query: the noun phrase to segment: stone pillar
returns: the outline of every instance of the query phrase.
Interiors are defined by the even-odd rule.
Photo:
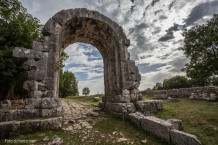
[[[50,84],[51,86],[48,85],[49,81],[49,79],[46,75],[47,71],[47,64],[49,56],[48,49],[44,47],[43,42],[35,41],[33,43],[33,49],[28,49],[16,47],[14,51],[13,52],[13,56],[17,58],[21,58],[25,60],[26,60],[24,64],[24,68],[27,72],[28,76],[28,80],[23,84],[24,89],[28,91],[28,94],[29,98],[25,99],[25,108],[27,109],[31,109],[35,110],[39,112],[37,117],[54,116],[59,116],[61,115],[62,107],[61,109],[59,98],[53,98],[55,97],[50,95],[49,88],[50,87],[52,87],[52,83]]]

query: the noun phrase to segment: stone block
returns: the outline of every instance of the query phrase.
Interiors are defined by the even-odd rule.
[[[42,106],[40,106],[44,109],[48,109],[55,108],[57,105],[58,107],[58,104],[55,99],[46,97],[47,98],[42,98]]]
[[[62,26],[65,24],[63,23],[66,23],[69,19],[70,21],[71,16],[69,12],[65,10],[63,10],[55,14],[52,18],[52,19],[56,21]]]
[[[61,28],[61,25],[57,22],[51,18],[46,22],[46,23],[43,28],[42,33],[44,36],[49,36],[53,34],[58,34]]]
[[[0,122],[0,131],[1,129],[0,135],[0,139],[4,139],[13,137],[18,135],[23,134],[39,131],[48,130],[53,130],[60,129],[62,126],[62,117],[54,117],[56,118],[42,119],[25,120],[23,121],[14,121]]]
[[[19,135],[20,131],[20,122],[18,121],[8,121],[6,122],[0,122],[0,131],[1,129],[0,135],[0,139],[3,139],[11,137],[18,135]]]
[[[54,91],[52,90],[48,90],[50,91],[47,91],[46,97],[50,98],[54,98],[55,96]]]
[[[131,101],[130,95],[120,95],[119,94],[120,98],[119,102],[116,103],[130,103]]]
[[[46,91],[47,89],[46,85],[44,83],[38,82],[38,90],[41,91]]]
[[[29,132],[27,133],[37,132],[35,131],[40,131],[41,130],[40,127],[40,119],[36,119],[32,120],[28,120],[22,121],[20,123],[20,133],[23,134]]]
[[[25,101],[25,108],[29,109],[40,108],[41,108],[42,104],[41,106],[42,102],[42,99],[40,98],[29,98],[25,99],[24,103]]]
[[[218,100],[218,95],[217,95],[214,93],[210,93],[210,99],[211,101],[215,101]]]
[[[168,119],[167,122],[171,123],[175,129],[180,130],[182,130],[182,120],[174,119]]]
[[[143,130],[150,132],[155,135],[162,138],[168,140],[166,141],[170,141],[170,130],[174,127],[170,123],[164,120],[158,118],[154,116],[145,116],[141,121],[141,126]]]
[[[28,80],[24,82],[23,87],[25,90],[30,91],[38,90],[38,86],[36,81],[32,80]]]
[[[40,98],[44,97],[44,92],[42,91],[31,91],[29,94],[30,97],[33,98]]]
[[[128,116],[129,120],[138,127],[141,128],[141,120],[145,117],[144,114],[143,114],[140,112],[136,112],[134,113],[130,113]]]
[[[1,110],[0,111],[0,122],[5,121],[5,112]]]
[[[55,107],[57,108],[47,109],[42,109],[41,112],[41,117],[55,117],[63,115],[63,111],[62,107]]]
[[[25,62],[24,63],[23,65],[25,70],[27,71],[32,70],[36,70],[37,69],[36,62],[34,59],[29,59]]]
[[[170,138],[172,143],[176,145],[201,145],[201,142],[199,141],[195,135],[189,134],[181,131],[175,130],[177,129],[172,129],[170,132]]]
[[[130,93],[130,91],[126,89],[124,89],[123,91],[122,89],[122,94],[125,95],[129,95]]]
[[[43,42],[39,41],[33,41],[33,42],[32,46],[33,50],[41,52],[48,52],[48,49],[44,48],[43,44],[44,46]]]
[[[60,129],[62,126],[62,117],[58,117],[54,118],[50,118],[45,120],[41,120],[40,125],[41,130],[46,130],[50,129],[53,130]]]
[[[52,78],[46,78],[45,82],[46,80],[46,83],[45,84],[48,89],[49,90],[53,90],[54,88],[54,79]]]
[[[36,66],[37,70],[43,71],[47,70],[47,62],[48,58],[43,58],[43,59],[36,61]]]
[[[109,102],[114,103],[130,103],[131,100],[130,95],[117,95],[113,96],[110,96],[109,101]]]
[[[143,96],[142,93],[139,93],[138,95],[138,99],[139,101],[143,100]]]
[[[8,121],[17,120],[17,116],[18,118],[17,114],[17,110],[9,110],[5,112],[5,120],[3,121]]]
[[[114,112],[126,114],[132,113],[136,112],[136,110],[133,103],[105,103],[105,108],[110,112]]]
[[[139,101],[135,102],[135,104],[137,111],[140,111],[147,115],[153,114],[154,113],[158,111],[156,110],[160,110],[163,109],[162,101],[160,100],[148,100],[146,101]]]
[[[21,110],[17,110],[17,119],[20,120],[26,119],[39,117],[40,113],[39,115],[39,109],[19,109]]]
[[[13,51],[13,56],[17,58],[21,58],[30,59],[39,60],[44,58],[47,57],[47,54],[42,52],[40,52],[30,49],[28,49],[20,47],[15,47],[15,49]]]
[[[135,102],[138,101],[138,95],[136,94],[130,94],[131,102]]]
[[[156,99],[167,99],[169,95],[167,94],[153,94],[153,97]]]
[[[138,94],[139,92],[139,90],[138,89],[134,89],[130,91],[130,94]]]

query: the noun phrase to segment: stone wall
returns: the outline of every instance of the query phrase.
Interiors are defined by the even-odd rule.
[[[197,138],[195,135],[189,134],[182,131],[177,130],[174,126],[174,125],[169,122],[162,119],[158,118],[154,116],[146,116],[140,112],[136,112],[128,115],[129,119],[132,123],[136,125],[140,128],[157,136],[163,139],[173,143],[175,145],[201,145],[201,143]]]
[[[55,117],[57,118],[41,119],[28,120],[22,121],[14,121],[0,122],[0,139],[10,138],[18,135],[23,134],[30,133],[38,131],[51,130],[60,129],[62,126],[62,117]]]
[[[209,100],[213,101],[218,100],[218,87],[212,86],[207,86],[205,87],[201,87],[183,88],[178,89],[162,90],[142,91],[141,93],[144,95],[152,96],[157,99],[167,99],[168,97],[177,98],[189,97],[191,99],[200,99]]]

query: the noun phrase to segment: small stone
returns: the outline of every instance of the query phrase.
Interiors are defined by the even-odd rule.
[[[80,130],[82,127],[81,128],[80,124],[74,124],[73,127],[76,131],[76,129]]]
[[[168,97],[167,99],[171,102],[178,102],[180,101],[176,98]]]
[[[123,142],[125,142],[129,140],[125,138],[120,138],[117,140],[118,143]]]
[[[71,124],[75,123],[75,119],[74,121],[73,117],[69,117],[69,123],[73,123]]]
[[[218,95],[217,95],[213,93],[211,93],[210,96],[210,100],[213,101],[218,100]]]
[[[73,127],[71,126],[66,127],[68,128],[63,128],[63,130],[68,131],[72,131],[73,129]]]
[[[99,115],[99,113],[95,112],[90,112],[90,116],[94,117],[98,117]]]
[[[49,141],[49,140],[48,136],[47,136],[43,138],[44,143],[45,141]]]
[[[47,144],[49,145],[61,145],[63,143],[63,139],[55,135],[56,136],[54,136],[52,141]]]
[[[147,143],[147,139],[145,139],[141,141],[144,145],[145,144]]]
[[[99,101],[99,97],[94,97],[94,101],[97,102]]]
[[[95,111],[101,111],[103,109],[99,107],[96,107],[92,110]]]

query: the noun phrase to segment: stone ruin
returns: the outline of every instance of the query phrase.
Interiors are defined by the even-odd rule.
[[[200,143],[195,136],[177,130],[172,124],[168,122],[150,115],[163,108],[162,101],[142,101],[142,95],[138,89],[141,79],[138,68],[135,66],[135,62],[130,59],[130,55],[127,50],[130,45],[130,41],[124,33],[122,27],[112,20],[96,11],[91,11],[84,8],[73,9],[63,10],[55,14],[52,18],[48,20],[44,27],[42,32],[43,36],[43,40],[38,40],[34,41],[31,49],[16,47],[13,53],[14,57],[25,60],[24,67],[28,74],[28,79],[23,86],[28,92],[29,99],[24,100],[25,108],[23,109],[9,110],[4,111],[0,110],[0,138],[6,138],[26,132],[31,132],[35,130],[56,129],[62,127],[62,118],[63,112],[59,97],[59,64],[61,52],[69,45],[76,42],[83,42],[88,43],[96,47],[103,57],[104,69],[104,74],[105,96],[103,102],[99,106],[112,114],[127,118],[139,127],[176,144],[199,145]],[[38,119],[31,121],[22,119],[32,119],[38,117],[53,117],[51,118],[42,120]],[[15,121],[17,120],[24,120],[22,121]],[[181,142],[177,140],[184,140]]]
[[[30,97],[26,102],[27,107],[41,109],[41,116],[59,116],[61,110],[58,97],[59,91],[59,73],[60,69],[59,67],[60,55],[64,48],[73,43],[78,42],[83,42],[91,44],[97,48],[103,57],[104,67],[104,73],[105,95],[103,102],[109,108],[115,104],[120,103],[129,103],[137,101],[141,98],[138,88],[140,83],[141,77],[134,61],[130,59],[130,55],[127,50],[128,46],[130,45],[130,41],[126,36],[120,26],[109,18],[96,11],[91,11],[84,8],[80,9],[73,9],[63,10],[54,15],[45,25],[42,32],[44,39],[43,41],[34,41],[31,49],[20,48],[16,47],[12,55],[17,58],[21,58],[26,60],[24,66],[28,74],[28,80],[25,82],[24,87],[28,92]]]

